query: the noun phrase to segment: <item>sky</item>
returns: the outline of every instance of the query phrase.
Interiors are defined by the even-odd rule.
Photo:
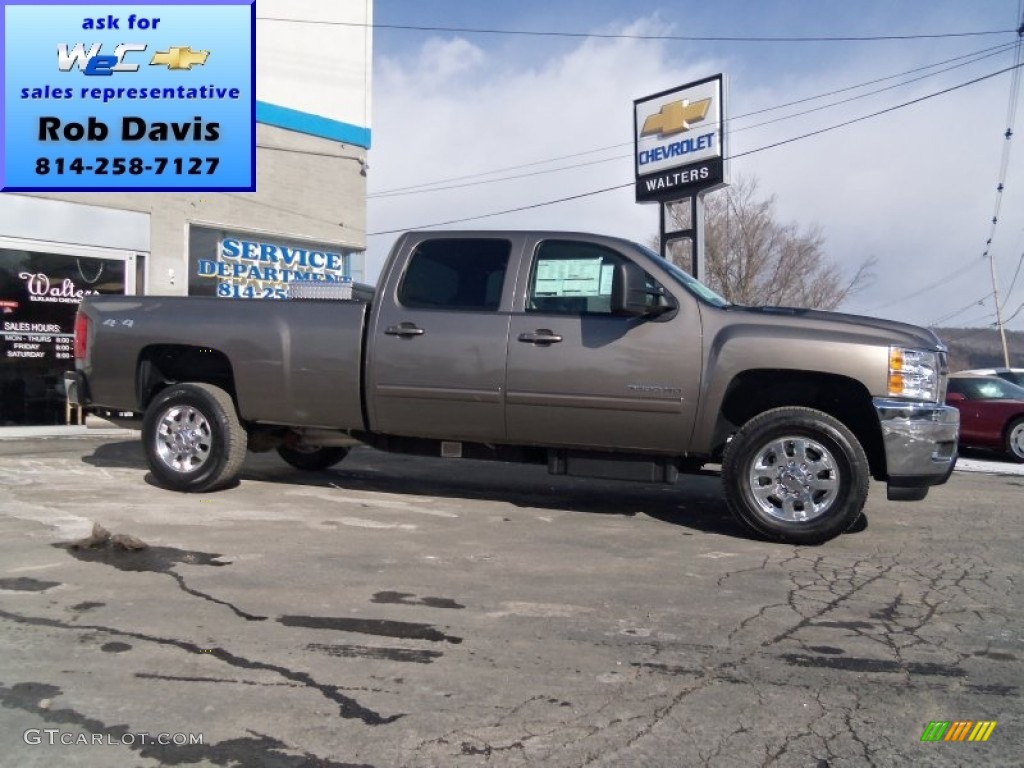
[[[778,220],[822,229],[827,256],[850,274],[869,256],[877,260],[873,281],[840,308],[923,325],[984,327],[995,322],[991,258],[1007,329],[1024,331],[1024,267],[1014,283],[1024,253],[1024,106],[1016,111],[1013,139],[1007,141],[1013,73],[1006,72],[946,93],[942,91],[1013,66],[1024,0],[861,0],[858,4],[833,0],[669,0],[640,3],[617,0],[518,0],[514,2],[375,0],[372,142],[369,158],[367,278],[374,278],[398,232],[466,218],[448,229],[538,228],[595,232],[646,242],[658,232],[658,205],[634,202],[632,154],[634,100],[720,72],[727,78],[727,151],[731,178],[755,177],[763,194],[773,196]],[[861,37],[951,34],[960,36],[894,40],[783,42],[654,40],[652,36],[723,37]],[[1010,151],[997,223],[993,226],[1004,150]],[[455,29],[574,33],[570,36],[490,34]],[[860,118],[859,122],[770,148],[774,144]],[[779,106],[843,89],[841,93],[779,108]],[[392,29],[388,25],[445,28],[430,30]],[[570,202],[539,204],[576,195],[586,195]],[[621,184],[627,187],[598,194],[585,194]],[[490,215],[531,205],[521,212]]]

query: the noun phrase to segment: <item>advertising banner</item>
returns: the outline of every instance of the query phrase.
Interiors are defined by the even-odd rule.
[[[255,183],[255,8],[251,0],[138,1],[126,4],[0,0],[3,47],[0,68],[3,147],[0,153],[0,188],[9,191],[254,191]]]

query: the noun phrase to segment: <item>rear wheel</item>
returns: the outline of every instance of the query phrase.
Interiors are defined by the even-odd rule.
[[[730,509],[739,520],[763,536],[793,544],[817,544],[825,542],[847,530],[858,520],[866,500],[870,473],[864,450],[850,430],[836,419],[820,411],[802,407],[785,407],[767,411],[753,418],[736,433],[726,448],[722,468],[725,495]]]
[[[234,404],[229,394],[219,387],[203,383],[174,384],[161,391],[147,408],[143,423],[142,435],[147,461],[152,472],[162,486],[174,490],[189,492],[205,492],[224,487],[236,478],[244,462],[247,446],[247,435],[239,420]]]
[[[1018,418],[1007,427],[1005,447],[1007,453],[1012,460],[1020,463],[1024,463],[1024,418]]]
[[[292,448],[281,446],[276,449],[282,459],[295,468],[306,471],[317,471],[329,468],[341,462],[347,455],[349,449],[345,447],[314,447]]]

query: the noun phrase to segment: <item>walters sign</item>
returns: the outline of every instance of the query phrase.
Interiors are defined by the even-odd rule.
[[[636,100],[634,106],[636,202],[661,202],[682,199],[724,184],[727,180],[724,156],[724,77],[720,74],[676,88]]]

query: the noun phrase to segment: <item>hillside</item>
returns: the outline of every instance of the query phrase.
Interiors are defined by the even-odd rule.
[[[1000,336],[996,328],[936,328],[935,331],[943,342],[949,347],[949,367],[951,372],[967,369],[992,367],[1004,365]],[[1011,367],[1024,367],[1024,331],[1006,331]]]

